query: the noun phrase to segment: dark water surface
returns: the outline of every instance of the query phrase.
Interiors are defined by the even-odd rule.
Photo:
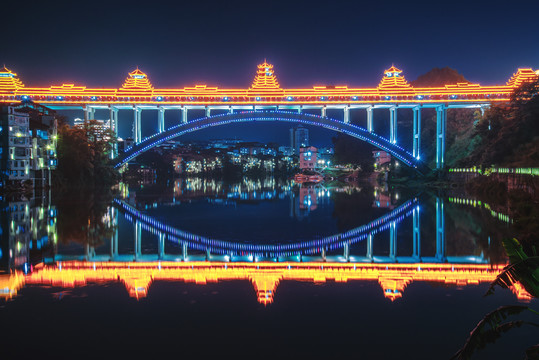
[[[511,220],[503,210],[471,199],[464,194],[419,194],[368,185],[330,186],[300,186],[279,179],[244,179],[236,184],[195,178],[179,180],[166,186],[121,187],[119,194],[104,200],[97,196],[40,197],[32,199],[4,199],[1,216],[0,341],[4,354],[24,358],[52,354],[61,358],[76,354],[108,358],[114,356],[158,356],[165,352],[180,355],[198,343],[197,351],[245,351],[245,357],[274,356],[294,348],[299,356],[329,357],[342,356],[371,359],[448,359],[463,345],[470,331],[487,313],[502,305],[525,304],[537,309],[537,300],[526,299],[526,293],[498,288],[492,296],[483,297],[492,278],[507,262],[500,239],[512,235]],[[503,335],[500,340],[475,354],[473,359],[521,359],[526,348],[539,342],[537,328],[522,326]],[[532,320],[536,315],[526,313],[518,318]]]

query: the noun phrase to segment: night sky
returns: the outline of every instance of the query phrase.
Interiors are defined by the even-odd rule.
[[[282,87],[309,87],[316,85],[376,86],[384,70],[394,64],[404,71],[404,76],[410,81],[434,67],[448,66],[458,70],[470,81],[485,84],[502,84],[520,67],[539,68],[539,28],[536,20],[539,15],[539,1],[447,1],[403,2],[389,1],[355,2],[273,1],[257,2],[225,1],[217,2],[201,1],[147,2],[141,5],[136,2],[117,4],[111,1],[69,2],[9,2],[2,4],[2,20],[0,28],[5,40],[0,53],[0,61],[17,73],[26,86],[48,86],[52,84],[72,83],[95,87],[120,87],[130,70],[138,66],[149,75],[150,80],[155,87],[183,87],[201,83],[222,87],[248,87],[255,75],[256,65],[265,59],[274,64],[277,77]],[[121,130],[129,128],[127,115],[120,115]],[[219,137],[221,133],[207,133],[208,137]],[[220,129],[227,137],[231,130]]]

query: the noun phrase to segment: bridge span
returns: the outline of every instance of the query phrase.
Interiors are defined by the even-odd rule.
[[[133,111],[133,139],[137,146],[143,142],[141,116],[143,110],[158,110],[156,134],[169,133],[165,128],[165,111],[178,109],[181,113],[177,123],[184,125],[189,123],[188,112],[192,110],[205,110],[205,121],[212,122],[212,112],[228,113],[231,120],[238,112],[249,111],[290,111],[301,113],[308,111],[320,111],[321,118],[326,119],[328,110],[342,110],[344,124],[349,124],[352,110],[366,111],[367,117],[366,133],[374,133],[373,112],[377,109],[389,109],[389,143],[397,145],[402,138],[397,131],[397,110],[405,108],[413,109],[412,145],[411,156],[402,153],[400,159],[410,166],[418,165],[421,155],[421,110],[427,108],[435,109],[437,126],[434,141],[436,145],[436,168],[444,168],[447,110],[458,108],[475,108],[483,111],[492,104],[508,102],[513,91],[524,83],[538,79],[537,72],[531,69],[520,69],[503,85],[486,86],[468,83],[449,84],[437,87],[415,87],[406,81],[403,71],[393,66],[385,70],[379,84],[374,87],[323,86],[300,89],[289,89],[281,87],[276,77],[273,65],[266,62],[259,64],[252,86],[243,89],[223,88],[201,85],[170,89],[154,88],[147,74],[137,68],[129,74],[121,88],[93,88],[72,84],[53,85],[45,88],[27,87],[14,72],[6,68],[0,69],[0,103],[17,104],[33,101],[57,110],[82,109],[86,120],[95,119],[95,110],[108,109],[111,129],[118,137],[118,111],[123,110]],[[379,138],[375,134],[365,135],[362,130],[360,139],[374,143]],[[384,146],[399,154],[396,147],[389,147],[384,139]],[[323,120],[310,124],[326,127]],[[111,155],[115,158],[118,154],[116,149]],[[349,135],[360,134],[354,130]]]

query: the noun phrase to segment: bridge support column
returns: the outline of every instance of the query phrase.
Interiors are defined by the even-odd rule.
[[[347,106],[343,108],[344,116],[344,123],[350,123],[350,110],[348,106]]]
[[[135,220],[134,229],[134,260],[137,261],[141,256],[141,223],[137,220]]]
[[[349,262],[350,260],[350,242],[346,242],[343,247],[343,256],[346,262]]]
[[[367,110],[367,130],[372,133],[373,131],[373,107],[369,107],[365,110]]]
[[[436,146],[436,164],[438,170],[444,167],[445,146],[446,128],[446,120],[447,110],[445,106],[440,106],[436,108],[437,118]]]
[[[134,106],[134,116],[133,133],[133,137],[135,144],[139,144],[142,140],[141,131],[141,115],[142,109],[136,106]]]
[[[420,231],[420,220],[419,207],[416,207],[413,211],[413,257],[419,260],[421,256],[421,252]]]
[[[369,233],[367,239],[367,252],[366,256],[372,263],[373,257],[373,234],[371,233]]]
[[[95,109],[89,106],[86,106],[84,110],[84,119],[85,121],[94,120],[95,118]]]
[[[398,143],[397,142],[397,107],[392,107],[389,109],[390,113],[390,142],[394,144]]]
[[[206,117],[210,117],[211,115],[211,108],[207,106],[205,108],[205,115]]]
[[[115,137],[117,138],[118,136],[118,109],[114,107],[109,107],[109,112],[110,116],[109,125],[111,131],[113,131]],[[113,148],[111,152],[111,158],[114,158],[117,154],[118,153],[117,146],[117,139],[114,143]]]
[[[158,237],[158,259],[160,260],[164,258],[165,252],[165,233],[159,232]]]
[[[444,202],[442,198],[437,197],[436,202],[436,257],[440,262],[445,262],[446,258],[445,249],[445,223]]]
[[[322,117],[326,117],[327,115],[327,107],[325,106],[324,105],[321,109],[321,115]]]
[[[413,108],[413,156],[417,159],[421,158],[420,157],[420,145],[421,123],[421,108],[419,107],[415,107],[417,108]]]
[[[165,120],[164,122],[165,109],[161,107],[159,107],[158,110],[158,132],[161,133],[165,131]]]
[[[188,111],[187,107],[183,106],[181,109],[181,123],[186,124],[188,121]]]
[[[396,223],[394,220],[390,225],[390,249],[389,254],[390,258],[394,260],[396,258],[397,254],[397,230]]]
[[[186,242],[182,242],[182,253],[183,261],[187,261],[188,257],[188,247]]]
[[[231,105],[228,110],[229,115],[230,114],[233,114],[233,109]]]

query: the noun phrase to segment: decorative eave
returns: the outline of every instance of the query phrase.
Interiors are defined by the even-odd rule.
[[[508,81],[507,86],[513,87],[515,88],[521,86],[523,83],[537,80],[538,76],[538,75],[535,71],[530,68],[519,68]]]
[[[399,69],[394,66],[384,71],[384,75],[378,86],[379,92],[384,93],[389,93],[397,91],[400,93],[404,92],[408,92],[412,93],[414,92],[413,88],[406,80],[402,74],[402,70]]]
[[[0,91],[7,92],[14,92],[25,87],[21,80],[17,76],[17,74],[8,69],[4,66],[0,71]]]
[[[143,72],[137,67],[134,71],[129,73],[124,83],[120,89],[118,89],[118,93],[122,93],[122,94],[127,92],[132,93],[152,93],[154,89],[149,80],[147,75]]]

